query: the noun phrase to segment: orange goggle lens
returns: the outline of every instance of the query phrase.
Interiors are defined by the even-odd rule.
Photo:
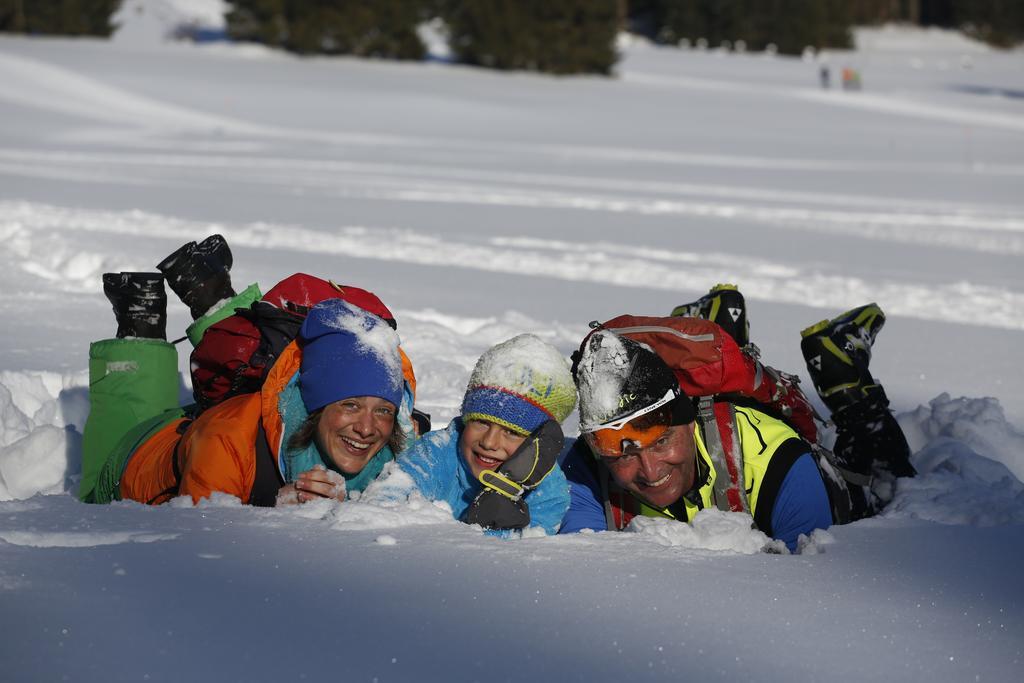
[[[585,438],[593,450],[602,457],[621,457],[628,450],[642,449],[650,446],[666,432],[672,421],[672,406],[668,404],[654,411],[640,416],[617,429],[608,428],[585,434]]]

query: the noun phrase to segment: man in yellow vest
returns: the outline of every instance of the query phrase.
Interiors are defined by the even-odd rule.
[[[729,474],[717,471],[709,449],[708,426],[698,421],[693,398],[683,393],[674,373],[650,347],[609,330],[598,330],[588,337],[577,359],[575,377],[580,394],[581,436],[565,458],[562,466],[570,483],[572,501],[560,531],[623,529],[635,515],[657,516],[689,521],[704,507],[728,508],[728,503],[715,494],[715,481]],[[882,502],[871,488],[873,477],[913,476],[906,441],[888,406],[883,389],[868,373],[871,346],[885,318],[878,306],[871,303],[810,327],[802,332],[802,348],[814,385],[832,412],[838,435],[835,447],[839,468],[848,483],[853,520],[873,514]],[[813,449],[787,424],[755,406],[733,404],[734,430],[742,455],[743,485],[755,526],[795,551],[799,536],[831,525],[837,516]],[[734,286],[720,285],[699,301],[679,307],[673,313],[715,321],[743,347],[748,344],[744,298]]]

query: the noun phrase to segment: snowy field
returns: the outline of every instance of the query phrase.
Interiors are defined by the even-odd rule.
[[[616,79],[491,73],[442,63],[404,64],[344,59],[299,59],[251,47],[162,45],[140,20],[134,40],[103,41],[0,37],[0,522],[0,681],[283,680],[408,681],[790,680],[1017,681],[1024,664],[1024,355],[1024,54],[993,52],[949,34],[885,30],[862,33],[859,51],[827,55],[834,87],[844,66],[861,71],[862,92],[820,89],[817,64],[789,58],[690,52],[626,43]],[[877,300],[889,316],[872,364],[909,436],[920,478],[898,481],[895,504],[880,518],[817,533],[799,556],[760,553],[765,539],[738,516],[709,512],[694,526],[644,519],[627,533],[498,541],[428,505],[383,509],[356,502],[311,504],[292,510],[246,509],[230,497],[192,504],[84,506],[75,497],[87,396],[87,345],[116,329],[99,281],[103,271],[148,270],[181,244],[218,231],[235,250],[234,283],[270,285],[300,270],[371,289],[392,307],[419,380],[419,403],[440,427],[455,415],[473,362],[491,344],[529,330],[571,353],[592,321],[623,313],[664,314],[720,282],[737,282],[748,299],[753,336],[769,364],[805,375],[798,347],[800,329],[855,305]],[[187,309],[174,300],[168,328],[173,336],[187,324]]]

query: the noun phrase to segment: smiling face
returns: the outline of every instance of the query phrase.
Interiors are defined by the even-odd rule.
[[[655,508],[664,508],[674,503],[693,487],[696,474],[696,449],[693,437],[694,422],[688,424],[669,427],[662,436],[645,448],[626,448],[623,455],[616,457],[601,456],[601,459],[618,484]]]
[[[515,452],[527,437],[497,423],[475,419],[465,423],[460,439],[460,452],[475,478],[479,478],[481,471],[496,469]]]
[[[362,396],[340,400],[325,406],[316,429],[316,442],[322,454],[333,462],[341,472],[351,475],[358,474],[369,461],[374,456],[388,443],[395,427],[396,407],[388,401],[374,396]]]

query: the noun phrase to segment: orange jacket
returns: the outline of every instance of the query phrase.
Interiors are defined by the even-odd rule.
[[[261,419],[275,464],[280,468],[280,450],[283,439],[283,423],[278,410],[279,396],[300,367],[302,353],[293,341],[282,352],[269,373],[259,393],[239,395],[208,409],[189,425],[179,439],[178,429],[186,419],[172,421],[139,446],[129,459],[120,481],[121,498],[157,505],[179,495],[190,495],[194,503],[216,491],[235,496],[249,504],[256,475],[256,443]],[[415,396],[415,379],[411,362],[400,348],[405,378]],[[180,475],[180,482],[175,473],[175,464]]]

